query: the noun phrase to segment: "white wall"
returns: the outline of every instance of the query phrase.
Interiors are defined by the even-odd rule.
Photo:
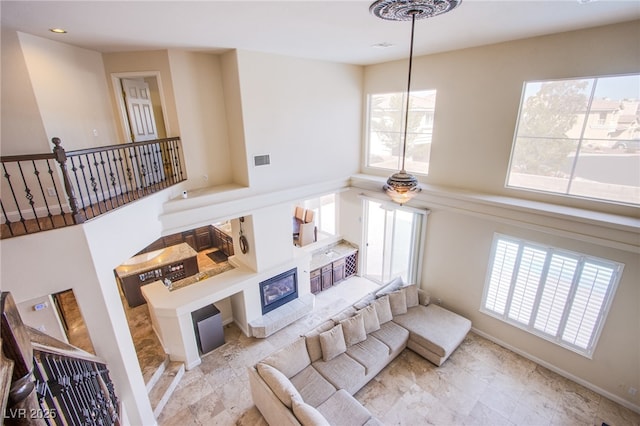
[[[181,132],[182,145],[189,176],[188,188],[195,188],[232,183],[231,156],[227,131],[227,124],[220,57],[214,54],[169,50],[169,61],[171,69],[172,84],[175,93],[176,109]]]
[[[523,82],[532,79],[559,78],[640,71],[640,52],[637,47],[640,31],[639,21],[518,41],[416,58],[414,65],[414,89],[437,89],[435,127],[429,176],[423,191],[411,205],[430,209],[421,286],[443,300],[444,305],[470,318],[476,329],[640,411],[640,397],[627,394],[628,386],[640,388],[640,275],[638,268],[640,248],[638,208],[507,190],[504,185]],[[492,239],[494,231],[624,263],[625,270],[592,361],[479,312]],[[393,81],[402,80],[407,68],[400,61],[367,67],[365,71],[365,93],[376,93],[403,89]],[[358,216],[361,211],[353,190],[344,196],[342,217]],[[527,202],[522,199],[548,202],[556,205]]]
[[[69,343],[66,333],[62,324],[61,319],[55,306],[53,300],[52,295],[49,294],[30,299],[16,304],[22,320],[24,324],[41,331],[63,342]]]
[[[33,154],[50,152],[52,148],[44,129],[44,125],[40,114],[31,82],[29,77],[24,55],[16,32],[8,30],[3,27],[1,37],[1,97],[1,122],[0,144],[3,155]]]
[[[248,160],[251,189],[260,192],[285,188],[344,177],[357,171],[360,149],[362,68],[357,66],[309,60],[245,51],[237,51],[246,149]],[[253,167],[253,156],[270,154],[271,164],[267,166]]]
[[[79,48],[24,33],[18,33],[29,75],[47,136],[49,141],[54,137],[60,137],[66,150],[80,149],[111,144],[116,140],[115,122],[107,95],[107,84],[101,53]],[[72,96],[73,93],[82,93],[82,96]]]

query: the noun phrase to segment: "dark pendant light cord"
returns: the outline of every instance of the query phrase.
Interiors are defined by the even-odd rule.
[[[412,18],[411,34],[410,45],[410,51],[408,73],[405,114],[405,122],[403,140],[402,163],[401,172],[405,174],[405,162],[407,141],[408,125],[409,114],[410,100],[411,78],[412,72],[413,48],[414,42],[414,31],[416,16],[420,11],[410,11]]]

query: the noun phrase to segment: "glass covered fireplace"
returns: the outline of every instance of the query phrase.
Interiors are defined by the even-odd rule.
[[[297,268],[292,269],[282,273],[267,280],[260,282],[260,292],[262,307],[262,313],[263,315],[297,298],[298,297],[297,280]]]

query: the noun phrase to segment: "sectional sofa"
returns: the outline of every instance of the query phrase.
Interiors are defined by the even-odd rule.
[[[430,302],[428,294],[413,285],[404,285],[400,279],[396,279],[377,291],[370,293],[356,303],[248,369],[252,397],[255,404],[270,425],[381,425],[379,421],[352,396],[406,348],[411,349],[439,367],[462,342],[471,327],[471,322],[465,318]]]

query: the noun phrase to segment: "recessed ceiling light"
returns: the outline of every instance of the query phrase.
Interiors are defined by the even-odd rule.
[[[372,47],[377,48],[388,48],[393,46],[393,44],[388,42],[380,42],[382,43],[377,43],[372,45]]]
[[[596,1],[598,0],[578,0],[576,1],[580,4],[586,4],[591,3]]]
[[[61,28],[52,28],[48,31],[58,34],[66,34],[67,32],[67,31]]]

